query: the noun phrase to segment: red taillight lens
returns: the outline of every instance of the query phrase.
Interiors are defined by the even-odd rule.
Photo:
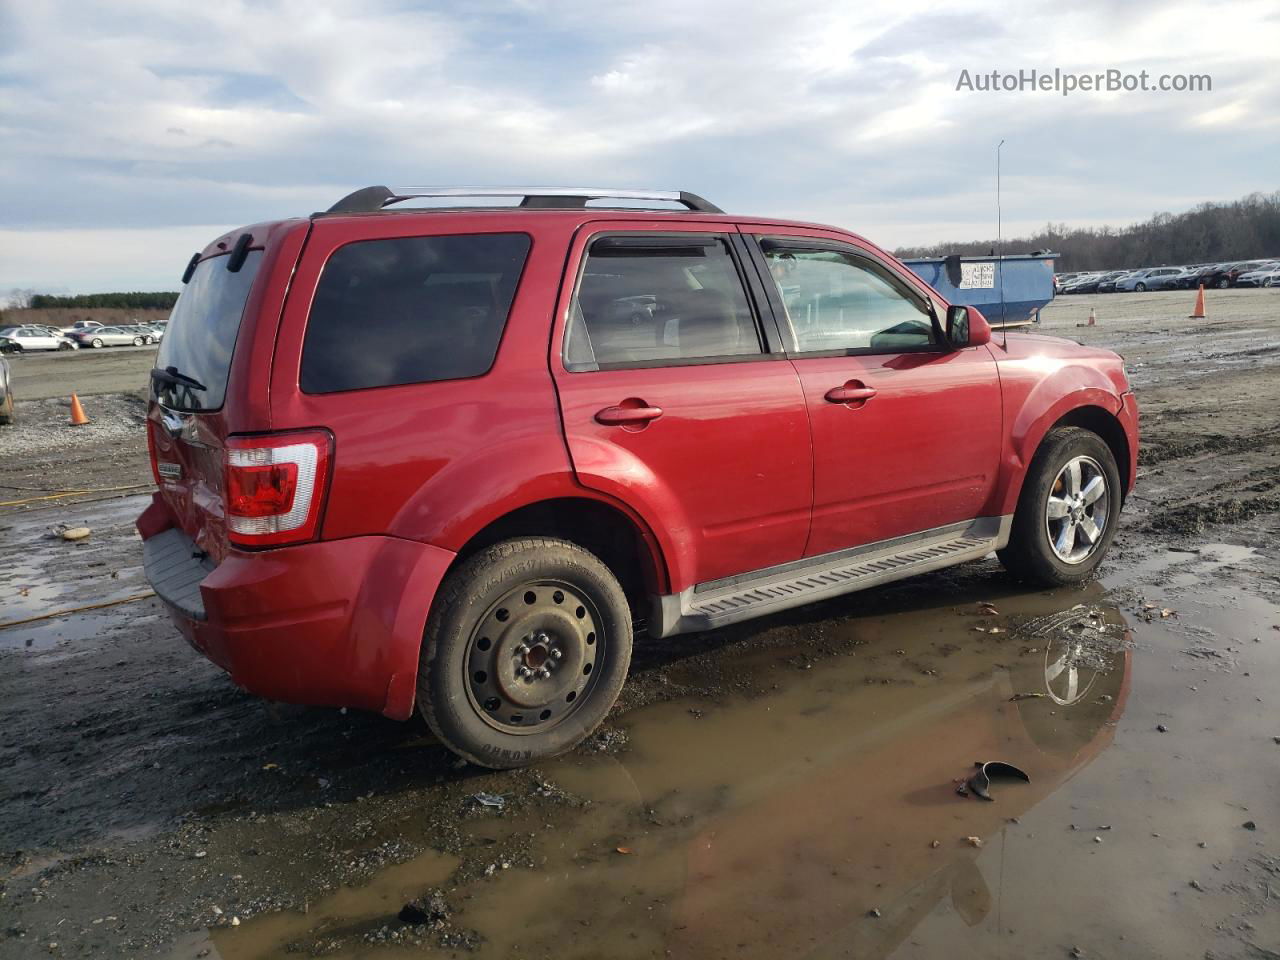
[[[236,517],[251,518],[271,517],[289,513],[293,506],[298,478],[298,463],[282,463],[260,466],[237,466],[227,469],[227,486],[226,493],[228,514]]]
[[[154,480],[158,488],[162,486],[162,479],[159,472],[158,463],[158,454],[154,432],[155,426],[150,420],[146,424],[146,431],[148,447],[149,461]]]
[[[318,534],[321,509],[331,456],[331,436],[324,431],[304,431],[253,437],[230,437],[226,442],[224,488],[228,535],[232,543],[242,546],[267,546],[311,540]]]

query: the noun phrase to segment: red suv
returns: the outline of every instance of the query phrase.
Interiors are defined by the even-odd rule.
[[[727,215],[694,194],[568,189],[471,190],[368,187],[313,217],[254,225],[219,238],[191,259],[153,374],[147,433],[158,492],[138,521],[148,577],[187,639],[247,690],[284,701],[365,708],[406,720],[416,707],[447,746],[482,766],[513,767],[570,750],[603,720],[623,685],[637,627],[656,637],[708,629],[996,553],[1016,577],[1041,586],[1084,581],[1102,561],[1136,470],[1138,412],[1118,355],[1050,337],[1011,332],[997,343],[977,310],[951,305],[892,257],[860,237],[828,226]],[[518,197],[518,206],[386,209],[413,197]]]

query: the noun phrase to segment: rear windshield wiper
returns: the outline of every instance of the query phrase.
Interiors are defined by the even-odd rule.
[[[177,385],[182,385],[197,390],[206,391],[207,387],[195,379],[178,371],[173,365],[165,368],[153,368],[150,373],[151,380]]]

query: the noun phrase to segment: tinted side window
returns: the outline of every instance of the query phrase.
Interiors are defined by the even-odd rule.
[[[757,355],[763,352],[755,320],[725,238],[701,235],[673,238],[643,237],[604,237],[592,243],[573,302],[565,347],[566,367],[571,370],[591,370],[638,363],[680,362]]]
[[[854,255],[830,250],[805,250],[765,245],[765,256],[783,302],[798,352],[817,352],[839,350],[880,350],[885,352],[932,346],[938,341],[927,306],[867,261]]]
[[[228,272],[226,255],[212,257],[201,261],[173,307],[157,359],[157,368],[170,368],[202,385],[203,389],[187,384],[152,381],[156,399],[168,408],[186,410],[217,410],[223,405],[233,351],[250,288],[257,274],[262,258],[262,250],[250,250],[239,272]],[[102,327],[97,332],[106,333],[108,328]],[[81,327],[86,331],[96,328]]]
[[[308,320],[301,364],[301,388],[308,393],[325,393],[480,376],[491,368],[531,243],[526,234],[490,234],[382,239],[350,243],[334,253],[324,268]]]

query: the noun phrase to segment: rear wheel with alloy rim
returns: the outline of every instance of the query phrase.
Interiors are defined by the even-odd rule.
[[[427,626],[418,682],[419,708],[430,727],[446,745],[470,761],[492,768],[512,768],[552,757],[572,749],[599,725],[616,699],[629,667],[632,642],[630,610],[620,585],[601,560],[581,547],[558,539],[532,538],[500,542],[468,559],[443,583]]]
[[[91,346],[95,348],[102,348],[104,345],[104,341],[98,338],[92,340]]]
[[[1029,468],[1014,517],[1009,544],[998,554],[1003,564],[1015,577],[1032,583],[1054,586],[1081,582],[1091,577],[1103,558],[1113,538],[1121,497],[1119,472],[1109,446],[1095,433],[1078,427],[1065,427],[1052,430],[1042,443]]]

